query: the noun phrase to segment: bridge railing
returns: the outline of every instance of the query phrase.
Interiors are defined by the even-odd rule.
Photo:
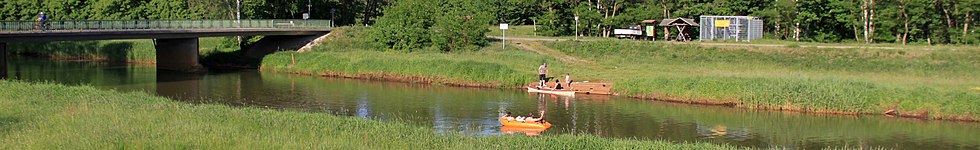
[[[82,32],[96,30],[140,30],[163,29],[217,29],[240,28],[321,28],[332,29],[331,20],[300,20],[278,19],[263,19],[261,20],[50,20],[45,22],[47,31],[72,32]],[[39,22],[35,21],[0,21],[0,33],[21,32],[40,32]]]

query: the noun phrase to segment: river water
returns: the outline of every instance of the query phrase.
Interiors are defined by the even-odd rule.
[[[153,66],[139,65],[113,65],[104,63],[48,61],[13,56],[10,60],[10,76],[19,80],[38,82],[50,82],[71,85],[85,85],[120,91],[140,91],[159,95],[190,103],[205,103],[222,104],[239,107],[252,107],[344,115],[387,121],[394,120],[431,128],[442,133],[468,134],[480,136],[508,136],[525,133],[502,130],[497,118],[503,110],[519,114],[546,111],[547,119],[555,125],[541,134],[546,135],[570,133],[583,133],[615,138],[660,139],[677,142],[707,142],[761,148],[812,149],[834,147],[874,147],[904,149],[980,149],[980,123],[973,123],[890,118],[881,116],[840,116],[749,110],[712,106],[691,105],[641,100],[614,96],[588,96],[565,97],[532,94],[519,90],[448,87],[444,86],[314,77],[252,71],[214,72],[206,74],[192,74],[157,72]]]

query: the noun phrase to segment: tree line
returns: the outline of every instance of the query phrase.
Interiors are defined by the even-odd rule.
[[[377,25],[381,18],[421,17],[409,14],[420,12],[431,12],[424,17],[430,22],[419,22],[419,26],[429,30],[440,16],[428,16],[434,14],[450,14],[472,18],[454,21],[473,23],[472,17],[486,17],[476,22],[486,26],[501,23],[508,23],[512,25],[537,25],[539,34],[557,36],[575,35],[576,27],[582,36],[610,36],[612,29],[638,24],[642,20],[656,20],[681,17],[695,19],[702,15],[735,16],[760,16],[765,22],[766,38],[797,41],[834,42],[951,44],[980,44],[980,33],[976,32],[976,20],[980,19],[980,0],[458,0],[436,0],[423,4],[418,0],[241,0],[241,19],[300,19],[303,13],[310,13],[312,19],[332,19],[338,25]],[[234,0],[2,0],[0,4],[0,17],[4,20],[31,20],[43,11],[53,20],[112,19],[235,19],[238,1]],[[406,6],[395,6],[402,2],[413,5],[406,10],[388,10]],[[575,26],[574,16],[580,17],[579,26]],[[697,30],[688,30],[694,32],[691,36],[697,36]],[[459,41],[471,42],[468,38]]]
[[[500,16],[499,22],[528,25],[534,24],[539,25],[540,32],[549,35],[574,35],[574,15],[579,17],[579,34],[589,36],[610,36],[612,29],[638,24],[643,20],[656,20],[681,17],[695,19],[703,15],[728,16],[752,16],[761,17],[765,22],[765,30],[768,38],[799,41],[830,42],[852,41],[870,43],[882,43],[975,44],[980,43],[980,33],[976,33],[975,20],[980,19],[980,0],[501,0],[496,14]]]
[[[143,19],[235,19],[239,14],[242,19],[301,19],[303,13],[310,13],[311,19],[332,19],[337,25],[372,24],[381,14],[381,9],[388,5],[388,1],[380,0],[1,0],[0,5],[0,20],[31,20],[37,18],[40,12],[45,12],[50,20],[120,20]],[[310,3],[313,7],[307,7]]]

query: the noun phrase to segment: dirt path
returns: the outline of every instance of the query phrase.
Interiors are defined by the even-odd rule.
[[[592,62],[572,56],[568,55],[564,53],[546,46],[540,41],[532,40],[522,40],[516,39],[509,43],[523,49],[535,52],[539,54],[555,57],[564,62],[567,62],[578,65],[586,65]]]

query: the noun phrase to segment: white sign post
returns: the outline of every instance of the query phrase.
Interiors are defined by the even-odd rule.
[[[575,23],[575,39],[577,42],[579,34],[578,28],[580,27],[578,27],[579,23],[579,17],[577,16],[574,17]]]
[[[510,27],[507,26],[509,25],[505,23],[501,23],[499,26],[499,27],[502,31],[502,39],[501,37],[502,43],[502,48],[506,48],[506,39],[505,41],[506,37],[505,30],[506,30]]]

